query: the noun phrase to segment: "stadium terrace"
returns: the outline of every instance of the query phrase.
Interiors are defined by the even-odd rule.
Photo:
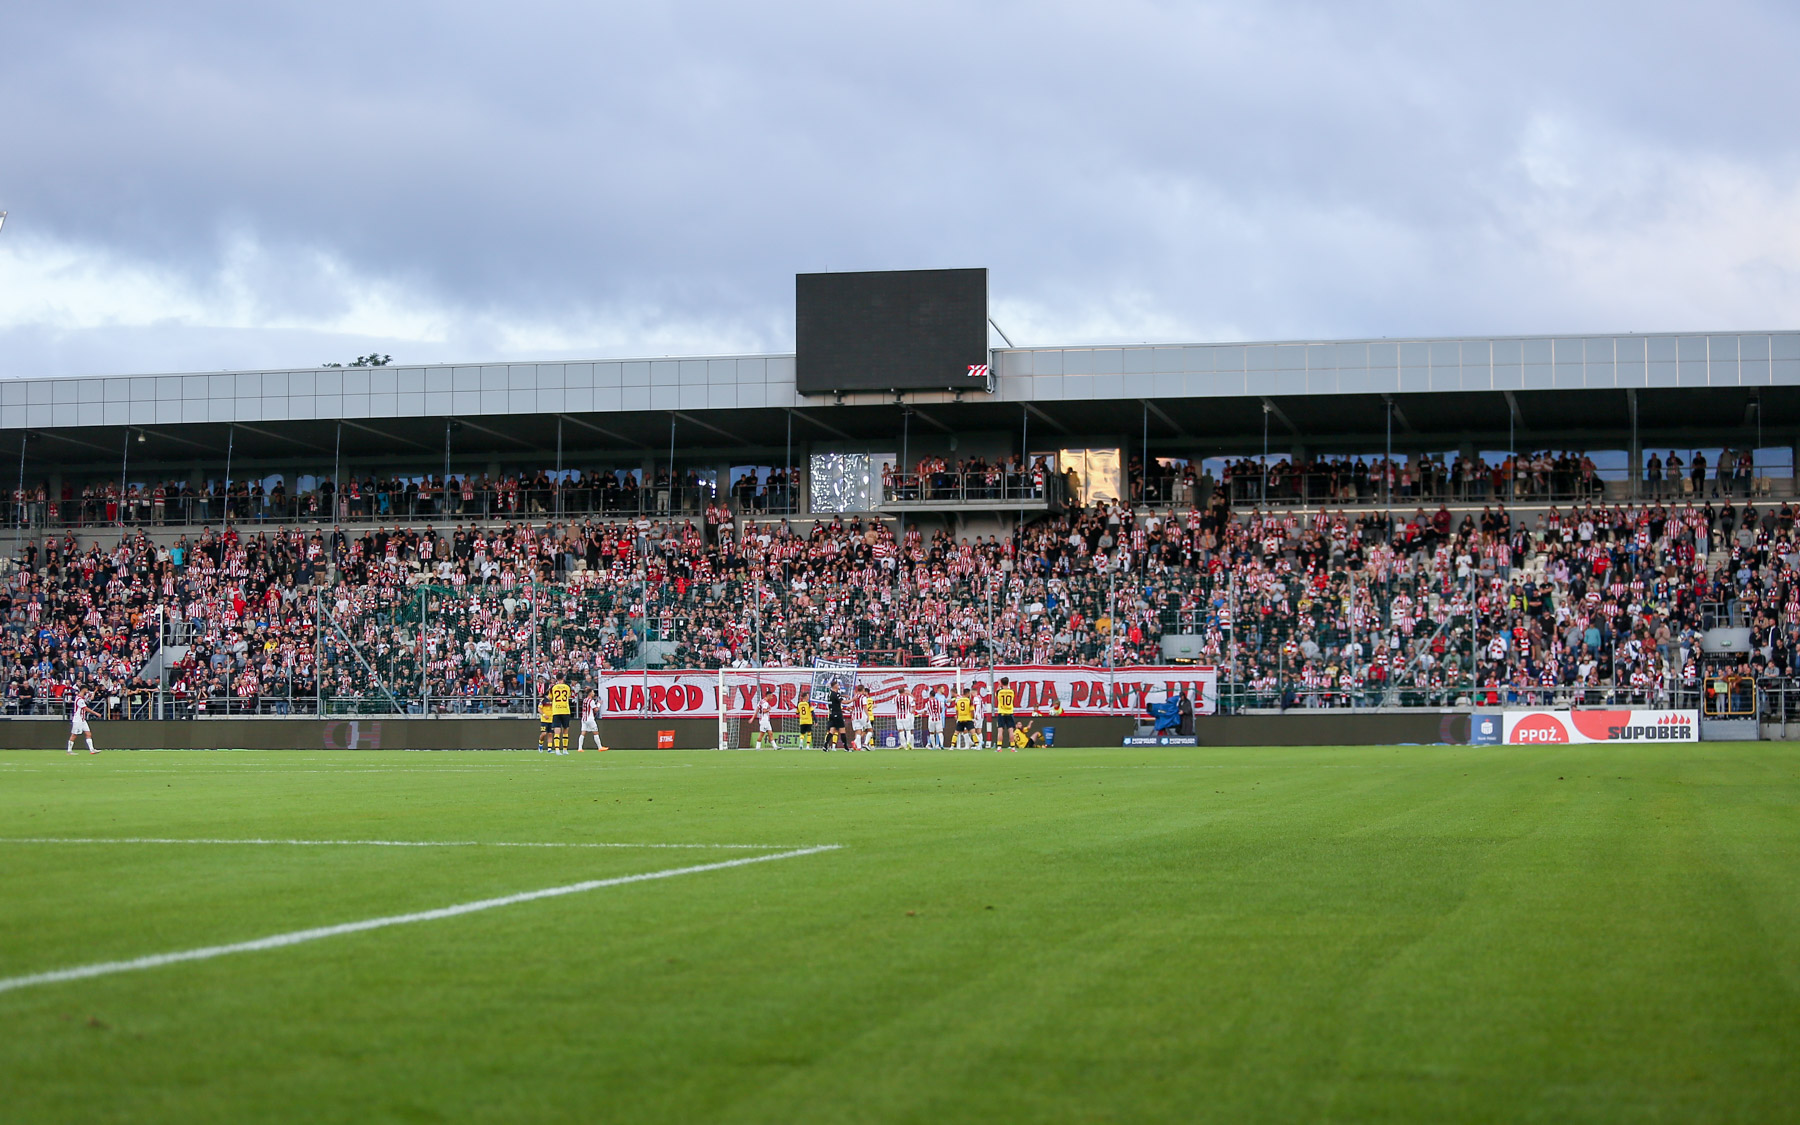
[[[545,675],[592,681],[618,671],[808,665],[821,658],[873,666],[1201,663],[1218,668],[1220,710],[1578,705],[1694,706],[1711,688],[1702,640],[1710,628],[1747,629],[1748,643],[1718,670],[1785,716],[1800,634],[1793,467],[1800,436],[1800,332],[992,348],[966,385],[801,393],[794,354],[30,379],[0,384],[0,452],[17,460],[0,660],[8,714],[58,713],[85,687],[110,716],[528,713]]]

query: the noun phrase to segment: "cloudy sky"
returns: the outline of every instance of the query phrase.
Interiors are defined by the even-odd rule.
[[[1800,320],[1799,7],[1791,3],[1381,4],[938,3],[383,3],[27,3],[7,9],[0,45],[0,376],[304,366],[378,350],[405,362],[791,349],[794,272],[987,265],[995,318],[1019,344],[1437,334],[1791,328]]]

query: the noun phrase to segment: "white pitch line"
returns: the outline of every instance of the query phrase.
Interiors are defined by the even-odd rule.
[[[823,845],[772,854],[583,882],[454,905],[435,909],[291,932],[243,942],[151,955],[123,961],[105,962],[9,978],[0,979],[0,993],[35,986],[160,967],[183,962],[205,960],[232,954],[269,950],[327,938],[393,926],[449,918],[532,901],[581,893],[598,889],[798,857],[837,849],[842,845]]]
[[[0,844],[153,845],[254,845],[315,847],[358,846],[412,848],[452,847],[566,848],[684,849],[772,850],[797,847],[796,845],[697,843],[561,842],[425,841],[375,840],[327,840],[248,838],[66,838],[52,837],[20,838],[0,837]]]
[[[270,768],[264,765],[249,765],[239,768],[204,769],[166,769],[154,767],[133,768],[118,776],[132,776],[151,773],[167,773],[189,775],[214,774],[247,777],[283,777],[293,774],[405,773],[422,776],[450,772],[489,772],[520,769],[522,762],[536,761],[531,758],[519,758],[512,761],[469,765],[421,765],[413,767],[337,766],[326,768],[292,768],[286,765]],[[626,770],[671,770],[700,768],[692,763],[628,764],[608,761],[595,767],[609,773]],[[103,748],[103,755],[114,755],[113,761],[129,761],[121,755],[153,752]],[[0,762],[0,771],[25,770],[32,772],[45,772],[32,767],[21,767]],[[798,766],[765,768],[804,768]],[[740,763],[725,763],[726,768]]]

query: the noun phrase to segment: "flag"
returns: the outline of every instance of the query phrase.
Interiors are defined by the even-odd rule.
[[[967,365],[968,376],[972,381],[977,379],[985,381],[989,373],[989,365],[985,364],[979,364],[977,365]]]

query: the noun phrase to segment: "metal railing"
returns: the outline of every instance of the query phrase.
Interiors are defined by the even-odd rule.
[[[1760,688],[1754,677],[1739,675],[1707,676],[1701,694],[1701,710],[1704,717],[1718,719],[1740,719],[1757,717],[1761,710]]]
[[[122,527],[194,526],[225,523],[278,525],[437,522],[604,517],[702,517],[707,507],[728,499],[712,486],[650,485],[632,488],[533,488],[419,492],[414,488],[394,488],[327,495],[315,491],[288,497],[280,494],[179,495],[158,500],[147,497],[130,499],[122,506],[110,498],[81,498],[57,501],[33,500],[8,506],[0,527],[46,530]],[[799,515],[799,494],[792,489],[763,489],[730,493],[729,501],[742,514]]]
[[[1152,508],[1203,506],[1210,500],[1210,485],[1202,495],[1202,482],[1179,474],[1166,474],[1152,473],[1147,477],[1135,474],[1131,478],[1131,492],[1134,505]]]
[[[1698,692],[1688,688],[1635,689],[1628,686],[1546,685],[1526,683],[1499,686],[1468,683],[1438,686],[1421,686],[1401,684],[1371,684],[1353,687],[1311,686],[1297,682],[1274,688],[1258,688],[1230,681],[1219,684],[1220,713],[1322,709],[1417,708],[1471,711],[1526,707],[1567,708],[1635,707],[1699,709]],[[1796,694],[1796,705],[1800,707],[1800,693]]]
[[[391,701],[384,693],[317,696],[311,686],[283,687],[253,696],[158,694],[153,689],[129,693],[115,708],[103,700],[94,705],[101,718],[109,721],[196,720],[260,717],[391,717],[415,716],[535,715],[536,699],[522,695],[403,696]],[[0,718],[45,718],[68,721],[70,704],[64,699],[41,699],[25,702],[10,699],[0,710]]]
[[[1349,507],[1435,503],[1607,503],[1791,497],[1796,494],[1792,477],[1709,479],[1698,484],[1688,479],[1635,482],[1622,473],[1609,471],[1592,478],[1558,472],[1509,476],[1498,481],[1488,474],[1462,480],[1441,476],[1415,476],[1411,483],[1396,481],[1390,489],[1377,473],[1359,477],[1351,473],[1274,471],[1265,474],[1228,469],[1223,484],[1233,505],[1278,504],[1324,505]]]
[[[73,697],[67,695],[14,695],[0,699],[0,716],[24,718],[54,718],[67,722],[70,718]],[[89,705],[101,718],[111,720],[153,718],[155,708],[155,688],[130,688],[115,698],[110,696],[89,701]]]
[[[192,494],[129,496],[122,505],[115,497],[16,500],[0,511],[0,528],[39,530],[197,526],[230,523],[260,525],[376,524],[602,517],[701,517],[709,505],[727,502],[741,517],[803,515],[802,489],[778,485],[723,489],[710,485],[652,485],[602,488],[552,486],[440,491],[407,486],[343,492]],[[1429,477],[1386,489],[1377,478],[1338,473],[1246,473],[1232,470],[1220,483],[1233,505],[1369,507],[1422,504],[1680,502],[1688,500],[1788,498],[1798,496],[1792,477],[1708,479],[1695,489],[1691,480],[1633,483],[1621,478],[1570,480],[1565,473],[1495,482],[1488,478],[1460,481]],[[882,505],[1061,505],[1064,478],[1052,472],[1042,481],[1015,473],[896,473],[881,483]],[[1202,485],[1178,476],[1131,477],[1130,488],[1134,505],[1152,508],[1199,506],[1208,500]]]
[[[884,476],[881,489],[883,505],[944,504],[976,505],[1000,503],[1009,504],[1049,503],[1060,499],[1060,478],[1052,474],[1040,481],[1031,475],[999,471],[978,471],[964,472],[947,471],[922,473],[899,473]]]

